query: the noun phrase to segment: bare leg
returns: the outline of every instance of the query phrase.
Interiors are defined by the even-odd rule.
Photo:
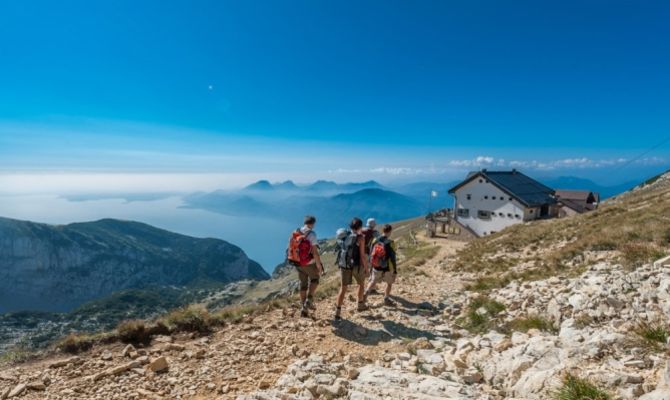
[[[365,291],[365,286],[364,282],[361,282],[358,286],[358,302],[361,303],[365,301],[365,295],[364,297]]]
[[[312,298],[319,284],[317,283],[311,283],[309,289],[309,297]]]
[[[343,303],[347,290],[347,286],[345,285],[341,285],[341,287],[337,297],[336,303],[338,307],[341,307]]]

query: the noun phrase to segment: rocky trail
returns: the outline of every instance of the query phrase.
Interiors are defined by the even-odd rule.
[[[478,277],[473,273],[452,271],[450,266],[456,251],[466,244],[442,239],[429,240],[440,248],[437,254],[410,274],[401,276],[395,286],[396,306],[383,306],[382,296],[370,296],[370,311],[354,312],[356,301],[350,293],[343,309],[343,321],[333,322],[334,296],[320,301],[312,318],[299,318],[297,307],[272,310],[224,327],[205,337],[184,334],[156,337],[148,347],[136,348],[119,344],[99,346],[76,357],[59,356],[0,370],[0,399],[315,399],[552,399],[567,373],[593,383],[612,399],[670,400],[670,367],[666,343],[652,343],[639,335],[639,321],[663,321],[670,312],[670,265],[665,261],[631,270],[603,259],[590,266],[578,277],[553,276],[533,281],[516,280],[485,294],[464,289]]]

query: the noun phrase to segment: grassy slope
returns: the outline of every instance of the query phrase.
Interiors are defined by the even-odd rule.
[[[578,273],[586,265],[600,259],[606,259],[621,263],[627,267],[634,268],[641,264],[650,262],[668,253],[670,245],[670,181],[656,177],[648,181],[641,187],[602,204],[597,211],[559,220],[549,220],[514,226],[498,233],[473,242],[460,252],[456,267],[465,271],[480,272],[484,275],[475,285],[474,289],[486,289],[504,284],[511,279],[535,279],[558,273],[569,274]]]

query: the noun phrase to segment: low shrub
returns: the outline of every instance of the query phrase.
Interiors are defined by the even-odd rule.
[[[646,345],[654,350],[659,350],[665,346],[670,335],[670,331],[665,323],[657,322],[648,322],[644,321],[637,324],[633,331],[636,336]]]
[[[160,321],[172,331],[208,333],[211,328],[211,318],[209,313],[205,307],[197,305],[191,305],[174,310],[167,315]]]
[[[536,329],[547,332],[556,333],[557,330],[550,321],[540,316],[535,315],[531,315],[531,316],[514,319],[506,324],[506,330],[511,331],[527,332],[531,329]]]
[[[596,386],[587,380],[576,377],[568,373],[563,379],[561,387],[555,392],[553,396],[555,400],[610,400],[611,396],[606,392]]]
[[[119,323],[116,329],[120,341],[125,343],[140,344],[148,344],[151,339],[151,333],[143,320],[126,320]]]

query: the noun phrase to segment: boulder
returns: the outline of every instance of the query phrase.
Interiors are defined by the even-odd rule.
[[[17,385],[9,392],[7,398],[12,399],[10,398],[16,397],[20,395],[25,391],[27,387],[26,384],[21,383]]]
[[[167,359],[163,356],[157,358],[150,362],[148,366],[150,370],[157,373],[157,372],[161,372],[166,370],[170,367],[169,366]]]
[[[640,400],[670,400],[670,388],[668,387],[662,387],[650,392],[645,394],[638,399]]]

